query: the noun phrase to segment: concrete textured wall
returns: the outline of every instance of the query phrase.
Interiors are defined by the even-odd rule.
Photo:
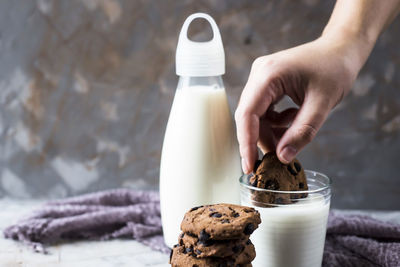
[[[174,68],[174,55],[179,31],[184,19],[191,13],[201,11],[210,13],[219,24],[226,51],[227,72],[224,78],[232,110],[235,106],[247,78],[252,61],[257,57],[307,42],[319,36],[330,15],[335,1],[304,0],[300,1],[268,1],[222,0],[208,1],[82,0],[38,1],[7,0],[0,2],[0,195],[22,198],[55,198],[114,187],[157,188],[158,182],[160,152],[164,132],[177,81]],[[305,167],[327,173],[334,181],[334,208],[400,209],[400,72],[400,18],[383,34],[350,94],[334,111],[313,143],[308,146],[300,156]],[[193,38],[204,36],[199,27],[193,27]]]

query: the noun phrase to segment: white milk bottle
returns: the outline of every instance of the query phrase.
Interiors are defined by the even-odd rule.
[[[229,107],[226,94],[221,76],[225,73],[225,59],[223,46],[219,30],[215,22],[209,15],[202,13],[197,13],[188,17],[184,23],[180,33],[176,54],[176,72],[180,77],[167,126],[162,150],[160,174],[160,186],[161,212],[163,231],[166,244],[170,247],[177,243],[180,230],[180,224],[186,211],[195,206],[217,203],[231,203],[238,204],[240,199],[238,178],[241,174],[240,159],[231,113]],[[210,23],[213,33],[213,38],[206,42],[195,42],[188,39],[187,32],[190,23],[197,18],[205,19]]]

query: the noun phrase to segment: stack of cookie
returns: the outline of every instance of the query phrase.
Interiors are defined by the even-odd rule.
[[[255,257],[255,249],[249,237],[261,222],[260,215],[255,209],[238,205],[226,204],[211,205],[203,206],[193,208],[185,214],[181,227],[182,232],[177,243],[171,253],[170,264],[174,267],[185,267],[189,266],[193,267],[232,266],[236,267],[241,266],[252,266],[251,263]]]

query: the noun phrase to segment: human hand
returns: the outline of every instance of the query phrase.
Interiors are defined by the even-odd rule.
[[[353,40],[338,42],[330,38],[321,37],[315,41],[270,55],[257,58],[254,62],[246,85],[242,93],[235,115],[240,152],[242,159],[242,165],[244,173],[250,173],[258,156],[257,145],[264,153],[275,150],[281,162],[288,163],[294,158],[305,145],[311,142],[326,119],[330,111],[340,102],[350,89],[364,61],[358,57],[357,48]],[[291,108],[279,113],[273,110],[273,106],[285,95],[289,96],[300,108]]]

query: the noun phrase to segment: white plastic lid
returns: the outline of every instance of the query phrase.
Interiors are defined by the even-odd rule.
[[[180,76],[205,77],[206,76],[219,76],[225,74],[225,56],[221,36],[217,25],[213,18],[207,14],[203,13],[196,13],[189,16],[185,21],[182,27],[179,37],[176,54],[176,74]],[[193,20],[198,18],[202,18],[206,20],[210,23],[213,33],[213,37],[210,41],[202,42],[195,42],[189,39],[187,35],[189,26]]]

